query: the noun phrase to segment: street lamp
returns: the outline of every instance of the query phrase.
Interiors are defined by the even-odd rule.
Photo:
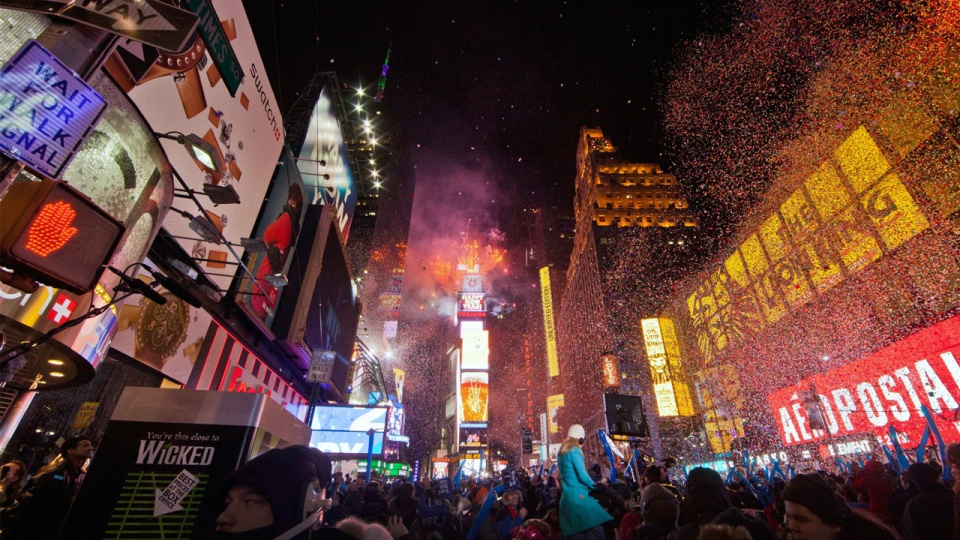
[[[175,141],[184,146],[195,160],[215,172],[219,172],[225,169],[225,164],[217,149],[211,144],[195,134],[186,135],[175,131],[164,133],[153,133],[156,137]]]

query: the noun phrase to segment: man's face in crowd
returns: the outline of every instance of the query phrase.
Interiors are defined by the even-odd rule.
[[[262,528],[273,524],[273,517],[271,505],[264,496],[254,489],[246,486],[235,486],[229,492],[226,499],[227,508],[217,517],[216,529],[221,531],[237,533]]]
[[[838,535],[841,527],[836,525],[829,525],[825,523],[805,506],[785,500],[786,520],[789,540],[834,540]]]
[[[4,478],[3,481],[5,485],[12,485],[18,483],[22,480],[24,473],[23,469],[17,464],[12,462],[2,466],[7,468],[7,474]]]
[[[88,440],[81,440],[76,448],[67,451],[68,456],[71,456],[86,459],[91,458],[94,452],[95,448],[92,442]]]
[[[505,495],[504,499],[508,505],[512,506],[516,506],[519,502],[519,495],[516,491],[512,491]]]

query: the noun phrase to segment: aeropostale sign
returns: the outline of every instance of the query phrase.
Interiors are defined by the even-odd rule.
[[[889,427],[893,425],[903,443],[918,442],[926,425],[920,406],[926,406],[930,410],[945,441],[960,441],[960,317],[954,317],[911,335],[858,361],[802,380],[798,385],[784,388],[767,396],[784,444],[790,445],[825,439],[828,431],[831,436],[873,432],[889,442]],[[813,429],[801,394],[815,392],[819,399],[819,409],[826,429]],[[818,400],[814,397],[809,404],[815,406]]]

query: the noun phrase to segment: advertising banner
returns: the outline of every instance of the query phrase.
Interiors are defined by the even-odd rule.
[[[658,319],[654,318],[641,319],[641,329],[646,349],[647,357],[652,376],[655,397],[657,404],[659,416],[664,417],[671,417],[678,416],[679,412],[667,360],[663,337]]]
[[[485,295],[481,292],[460,292],[459,297],[459,311],[464,312],[481,312],[485,311]]]
[[[107,538],[179,538],[206,539],[211,537],[217,516],[223,509],[225,494],[217,489],[224,477],[249,458],[273,448],[306,443],[310,430],[263,396],[136,387],[127,387],[122,393],[64,525],[72,538],[91,540]]]
[[[549,376],[554,377],[559,375],[559,363],[558,359],[556,337],[550,280],[549,267],[544,267],[539,270],[540,276],[542,309],[543,309],[544,324]]]
[[[487,372],[461,372],[460,395],[461,399],[460,410],[460,424],[486,424],[488,420],[488,408],[489,376]]]
[[[461,370],[484,370],[489,369],[489,331],[477,331],[463,334],[461,353]]]
[[[371,429],[375,431],[373,438],[373,456],[383,456],[384,434],[387,428],[388,407],[346,406],[323,405],[315,408],[311,426],[312,431],[310,445],[330,454],[332,459],[347,459],[366,458],[370,439],[367,433]]]
[[[881,147],[866,126],[858,126],[794,192],[729,255],[725,262],[710,272],[687,299],[686,306],[690,322],[696,331],[698,347],[705,361],[710,362],[726,347],[780,320],[792,308],[798,308],[874,263],[929,227],[929,221],[891,164]]]
[[[559,433],[559,411],[564,405],[564,394],[550,395],[547,397],[547,412],[549,416],[549,433]]]
[[[189,389],[266,394],[298,419],[305,420],[308,408],[306,399],[275,371],[216,322],[212,322],[204,339],[201,348],[186,384]]]
[[[239,246],[241,238],[250,236],[281,153],[284,135],[282,119],[242,3],[225,0],[212,0],[214,10],[204,9],[202,27],[219,27],[230,46],[208,47],[199,35],[186,51],[176,54],[161,52],[131,40],[123,40],[105,65],[107,71],[128,93],[155,132],[194,135],[210,145],[223,167],[216,169],[194,158],[188,147],[173,140],[164,139],[163,144],[171,163],[190,189],[203,193],[204,184],[233,187],[239,197],[240,204],[205,205],[205,216],[194,205],[179,208],[195,218],[204,217],[220,230],[226,240]],[[224,290],[229,288],[233,272],[223,272],[232,256],[222,243],[203,240],[190,228],[192,219],[171,211],[163,224],[167,231],[178,237],[182,247],[215,275],[209,277]],[[227,48],[232,49],[239,64],[226,74],[216,65]],[[242,78],[238,89],[233,96],[225,81]],[[232,73],[235,68],[242,67],[243,73]]]
[[[272,327],[276,306],[283,292],[283,287],[272,284],[270,276],[278,274],[288,275],[305,218],[305,188],[293,155],[289,148],[284,146],[281,156],[281,160],[274,175],[269,197],[264,204],[262,218],[251,238],[262,240],[266,247],[266,252],[250,253],[247,266],[256,279],[256,287],[246,275],[241,276],[239,291],[246,293],[238,296],[247,313],[263,322],[268,328]]]
[[[310,120],[298,158],[298,166],[308,190],[308,200],[310,204],[321,204],[333,207],[336,215],[335,221],[342,235],[344,244],[348,241],[350,228],[357,203],[358,191],[355,178],[356,173],[351,169],[336,110],[335,97],[329,86],[325,86],[321,91]]]
[[[151,537],[200,538],[189,534],[195,527],[201,505],[206,495],[213,502],[216,484],[240,464],[250,435],[250,427],[230,426],[110,421],[68,520],[71,536],[77,539]]]
[[[606,388],[616,387],[619,386],[619,374],[617,360],[616,356],[612,354],[606,354],[601,357],[601,367],[604,384]]]
[[[162,307],[145,298],[133,299],[127,302],[120,308],[118,318],[118,330],[112,342],[111,347],[145,364],[183,385],[188,382],[212,319],[207,311],[191,306],[159,285],[156,291],[168,300]],[[152,275],[141,269],[140,278],[152,282]],[[147,264],[153,266],[148,259]]]
[[[945,442],[960,441],[960,422],[956,421],[960,398],[960,367],[956,358],[960,355],[960,317],[954,317],[920,331],[869,356],[846,365],[802,380],[798,385],[785,388],[768,395],[768,400],[784,443],[790,445],[823,439],[829,435],[845,435],[873,432],[889,443],[889,428],[894,426],[904,444],[919,442],[926,421],[920,411],[921,405],[929,408]],[[802,400],[802,394],[812,392],[819,397],[819,404],[826,430],[812,429],[808,410]]]

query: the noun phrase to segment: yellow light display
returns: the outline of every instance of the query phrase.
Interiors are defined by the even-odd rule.
[[[711,362],[716,354],[732,343],[782,318],[789,308],[798,308],[883,256],[884,252],[895,249],[929,227],[929,222],[868,131],[862,125],[837,147],[833,155],[839,168],[827,160],[765,220],[687,299],[687,307],[700,351],[705,361]]]
[[[652,376],[655,397],[657,404],[659,416],[664,417],[671,417],[678,416],[679,412],[676,397],[671,379],[666,352],[659,322],[656,318],[641,319],[641,327]]]
[[[560,372],[557,351],[556,338],[549,271],[549,267],[542,267],[540,271],[541,292],[545,334],[548,362],[548,372],[550,377],[558,376]]]
[[[564,406],[564,395],[561,394],[552,395],[547,397],[547,410],[549,418],[549,433],[559,433],[559,409]]]
[[[664,349],[670,371],[679,415],[686,417],[693,416],[695,412],[688,385],[682,381],[682,367],[680,351],[673,320],[669,318],[658,318]]]

